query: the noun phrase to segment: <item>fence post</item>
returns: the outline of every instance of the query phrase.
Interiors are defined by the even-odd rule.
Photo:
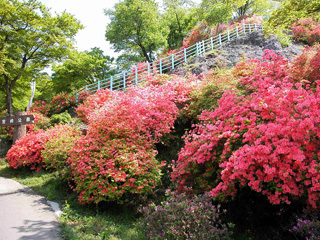
[[[172,69],[174,69],[174,54],[172,54],[171,56],[172,60],[171,58],[172,62]]]
[[[147,61],[148,75],[149,77],[150,73],[150,63]]]
[[[196,55],[199,56],[199,52],[198,47],[199,49],[198,45],[198,42],[196,42]]]
[[[98,89],[99,91],[101,87],[100,84],[100,80],[98,80]]]
[[[77,104],[78,101],[78,91],[76,91],[76,97],[75,98]]]
[[[162,74],[162,59],[160,57],[159,64],[160,70],[160,74]]]
[[[138,82],[138,69],[139,68],[135,67],[135,83],[137,86]]]
[[[221,34],[219,34],[219,41],[220,47],[222,45]]]
[[[243,29],[243,34],[247,33],[245,31],[245,24],[242,25]]]
[[[204,39],[203,41],[202,39],[202,44],[203,54],[206,52],[205,43]]]
[[[236,36],[238,39],[239,35],[238,26],[237,28],[236,26]]]
[[[251,33],[251,24],[250,23],[248,24],[249,28],[249,33]]]
[[[227,30],[227,34],[228,42],[230,42],[230,34],[229,30]]]
[[[184,58],[186,64],[187,62],[187,55],[186,48],[184,48]]]
[[[210,41],[211,45],[211,49],[213,52],[213,38],[211,36]]]
[[[123,84],[124,88],[123,86],[124,90],[126,87],[126,72],[123,72]]]
[[[113,76],[111,76],[110,79],[110,90],[113,90]]]
[[[86,85],[85,87],[85,91],[88,91],[88,86]]]

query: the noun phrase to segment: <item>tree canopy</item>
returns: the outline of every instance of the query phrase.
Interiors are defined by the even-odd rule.
[[[52,16],[47,8],[42,4],[36,0],[26,0],[22,1],[16,0],[0,0],[0,53],[1,57],[0,66],[0,89],[6,97],[6,107],[8,115],[13,115],[12,96],[17,85],[23,85],[26,81],[29,88],[29,82],[40,72],[52,62],[60,59],[66,55],[67,51],[72,45],[72,40],[75,35],[82,26],[75,17],[65,12],[61,13],[60,15]]]
[[[87,84],[91,84],[99,80],[105,79],[116,72],[113,67],[112,69],[113,58],[104,55],[102,50],[98,48],[93,48],[91,51],[79,52],[75,50],[70,51],[68,58],[61,64],[53,65],[53,72],[52,77],[53,85],[53,89],[55,93],[65,92],[70,93],[82,87]]]
[[[320,20],[320,0],[286,0],[282,3],[281,7],[274,11],[268,20],[267,23],[268,30],[272,32],[275,28],[287,29],[285,30],[291,29],[292,24],[296,21],[303,18],[311,17],[316,20]]]
[[[195,13],[195,9],[191,7],[192,2],[188,0],[164,0],[164,12],[163,17],[166,24],[169,28],[169,32],[167,36],[167,44],[169,49],[175,49],[181,46],[184,38],[186,35],[192,28],[197,20],[194,17]]]
[[[123,51],[131,53],[130,55],[138,55],[143,59],[150,62],[154,59],[157,50],[166,45],[166,37],[168,33],[168,27],[165,26],[161,20],[161,16],[159,12],[157,3],[153,0],[125,0],[116,4],[113,10],[106,10],[105,14],[110,17],[111,22],[108,24],[105,35],[107,40],[112,44],[115,51],[119,52]]]

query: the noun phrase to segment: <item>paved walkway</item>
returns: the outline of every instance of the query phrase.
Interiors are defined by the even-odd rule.
[[[59,224],[52,208],[48,205],[46,200],[44,197],[40,196],[28,187],[24,186],[13,180],[1,177],[0,178],[0,240],[61,240]]]

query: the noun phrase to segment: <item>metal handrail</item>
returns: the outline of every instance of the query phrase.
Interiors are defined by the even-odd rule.
[[[77,103],[78,101],[79,93],[83,91],[88,91],[90,94],[102,89],[108,88],[112,90],[123,90],[132,84],[136,85],[141,82],[146,80],[150,75],[161,74],[171,69],[175,68],[179,65],[187,62],[193,58],[202,55],[219,47],[226,43],[238,38],[242,35],[256,31],[263,30],[262,24],[250,24],[250,23],[230,29],[223,33],[205,40],[200,41],[195,44],[168,56],[167,57],[158,59],[151,63],[147,62],[146,61],[142,67],[136,67],[130,71],[126,71],[113,75],[106,79],[98,81],[92,84],[87,85],[83,88],[75,92],[75,98]]]

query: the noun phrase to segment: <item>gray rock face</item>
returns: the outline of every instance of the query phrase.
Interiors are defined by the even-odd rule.
[[[198,75],[202,73],[206,73],[215,68],[224,66],[229,68],[234,66],[242,59],[240,58],[257,59],[262,60],[263,50],[269,49],[281,55],[285,58],[291,60],[302,52],[303,48],[303,45],[299,43],[293,42],[287,47],[282,47],[281,43],[278,40],[275,35],[272,35],[267,38],[265,38],[262,32],[253,32],[253,33],[243,36],[237,39],[223,45],[212,52],[206,54],[192,59],[186,64],[184,64],[169,72],[171,74],[176,74],[184,76],[188,72]]]

